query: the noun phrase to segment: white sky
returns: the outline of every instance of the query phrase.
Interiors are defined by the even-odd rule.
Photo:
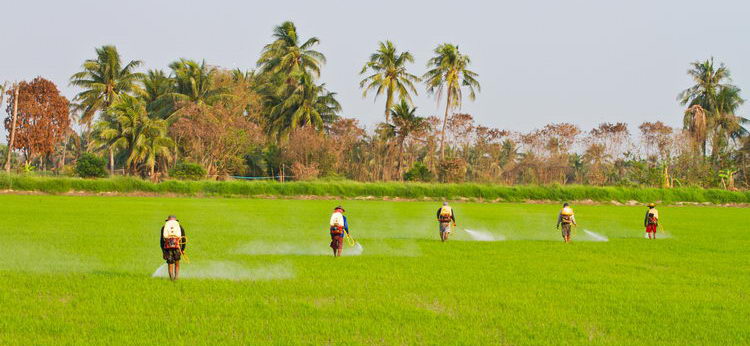
[[[384,100],[362,99],[358,72],[380,40],[391,39],[399,49],[411,51],[417,60],[410,72],[421,76],[434,47],[441,42],[455,42],[473,61],[472,69],[478,73],[483,90],[475,102],[466,100],[463,111],[472,114],[482,125],[525,131],[553,122],[573,122],[587,129],[601,122],[626,122],[635,127],[643,121],[660,120],[679,127],[682,113],[675,96],[691,82],[685,73],[690,62],[712,56],[730,66],[736,86],[749,89],[743,95],[750,98],[750,1],[710,1],[683,0],[637,1],[439,1],[333,1],[329,0],[280,2],[135,0],[129,1],[22,1],[0,0],[2,35],[0,50],[0,80],[29,80],[39,75],[54,81],[70,99],[77,91],[67,85],[69,76],[78,70],[85,59],[94,57],[94,47],[114,43],[126,59],[143,59],[146,68],[167,69],[168,64],[182,56],[229,68],[253,69],[262,46],[271,40],[272,27],[286,20],[294,20],[303,39],[314,35],[322,40],[318,49],[329,58],[320,79],[338,94],[346,117],[355,117],[368,126],[382,120]],[[420,85],[420,95],[416,100],[419,115],[443,114]],[[746,116],[747,105],[740,112]]]

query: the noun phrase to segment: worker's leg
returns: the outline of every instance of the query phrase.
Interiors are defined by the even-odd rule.
[[[175,261],[174,268],[175,266],[174,273],[174,280],[177,280],[179,275],[180,268],[180,264],[179,260],[177,261]]]
[[[174,280],[174,267],[175,267],[174,263],[169,263],[168,266],[168,272],[170,280]]]

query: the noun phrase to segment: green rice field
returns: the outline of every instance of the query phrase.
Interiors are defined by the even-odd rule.
[[[645,240],[642,226],[646,207],[574,205],[578,225],[572,244],[564,244],[554,227],[559,204],[453,203],[458,223],[450,242],[440,243],[434,215],[440,203],[384,201],[14,195],[0,195],[0,345],[63,344],[488,344],[749,344],[750,336],[750,208],[659,206],[663,228],[657,240]],[[189,263],[183,262],[182,278],[174,283],[167,280],[158,243],[159,229],[168,214],[176,214],[187,231]],[[358,246],[346,246],[344,258],[332,258],[326,224],[333,207],[342,203]]]

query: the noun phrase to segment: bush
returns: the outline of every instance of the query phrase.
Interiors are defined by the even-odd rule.
[[[79,176],[85,178],[101,178],[107,176],[106,163],[104,159],[96,156],[90,153],[84,153],[78,160],[75,167],[75,173]]]
[[[429,182],[433,180],[433,173],[421,162],[416,162],[412,168],[407,171],[404,175],[404,179],[407,181],[412,181]]]
[[[201,165],[193,163],[187,162],[179,162],[170,172],[170,176],[177,179],[184,180],[201,180],[206,176],[207,172]]]
[[[527,200],[572,201],[588,199],[603,202],[627,202],[632,200],[644,203],[653,202],[667,204],[678,202],[750,203],[750,191],[733,191],[687,187],[667,189],[654,188],[600,187],[573,185],[553,185],[547,186],[525,185],[510,186],[468,183],[460,184],[446,184],[411,182],[407,183],[387,182],[368,183],[349,181],[302,181],[281,183],[273,181],[183,181],[171,180],[160,183],[155,183],[133,177],[120,177],[94,180],[60,177],[46,177],[30,175],[7,175],[0,172],[0,190],[9,189],[20,191],[37,191],[54,194],[78,191],[95,193],[108,192],[130,193],[135,192],[215,196],[311,196],[349,198],[369,196],[375,197],[424,198],[440,199],[473,198],[493,201],[518,202]]]

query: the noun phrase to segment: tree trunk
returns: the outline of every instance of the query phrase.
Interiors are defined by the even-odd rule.
[[[386,124],[390,124],[390,116],[393,100],[393,91],[389,89],[387,92],[386,107],[385,112]]]
[[[444,160],[444,146],[447,118],[449,113],[451,98],[451,93],[450,88],[447,95],[447,100],[443,123],[441,133],[440,150],[441,154],[440,159],[441,157],[441,161]]]
[[[20,85],[16,84],[14,92],[14,104],[13,108],[11,125],[9,142],[7,151],[5,166],[6,173],[10,173],[10,167],[13,148],[14,144],[16,127],[17,119],[17,115],[18,101]]]
[[[405,138],[401,140],[399,149],[399,153],[397,162],[397,170],[398,178],[401,182],[403,180],[403,176],[401,168],[402,166],[403,149],[404,147]]]
[[[109,151],[109,159],[110,171],[110,175],[113,176],[114,174],[114,155],[113,150],[110,146]]]
[[[67,146],[67,142],[68,144],[69,136],[63,144],[63,150],[61,159],[59,164],[58,167],[59,172],[62,173],[64,169],[65,165],[66,156]]]

